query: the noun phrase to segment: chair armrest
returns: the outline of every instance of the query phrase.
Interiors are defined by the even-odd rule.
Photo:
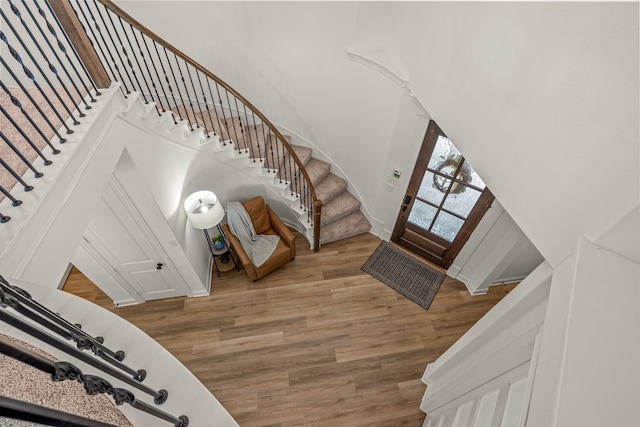
[[[250,259],[248,255],[242,246],[240,242],[231,232],[227,224],[223,224],[222,227],[224,232],[227,236],[230,243],[237,256],[239,261],[243,267],[247,272],[254,270],[253,264]]]
[[[291,259],[294,259],[296,254],[295,239],[295,235],[291,231],[282,221],[268,205],[266,205],[267,210],[271,223],[272,228],[274,229],[287,245],[291,251]]]

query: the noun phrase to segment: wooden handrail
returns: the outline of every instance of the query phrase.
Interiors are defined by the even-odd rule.
[[[298,167],[303,176],[309,190],[314,211],[314,251],[318,251],[320,247],[320,220],[322,201],[318,199],[312,182],[302,162],[280,132],[270,120],[257,108],[249,101],[224,81],[178,49],[150,30],[132,17],[110,0],[96,0],[145,35],[159,43],[186,62],[214,81],[236,97],[238,99],[262,120],[285,148],[290,156]],[[72,16],[66,16],[64,20],[60,19],[61,25],[65,26],[65,30],[72,32],[76,32],[79,26],[74,24],[68,24],[68,29],[66,22],[77,21],[76,15],[71,12]],[[104,73],[104,67],[99,63],[99,74]],[[96,64],[92,61],[85,65],[88,69]],[[61,9],[63,8],[57,8],[67,15],[70,12]],[[88,73],[93,74],[90,69]]]

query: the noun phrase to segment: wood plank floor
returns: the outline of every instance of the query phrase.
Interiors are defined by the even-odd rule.
[[[302,236],[297,234],[297,258],[254,284],[242,270],[225,272],[220,279],[213,275],[211,296],[195,298],[174,298],[116,309],[111,300],[74,268],[63,289],[85,298],[113,311],[142,329],[173,353],[222,403],[241,426],[421,426],[425,416],[418,407],[425,388],[420,379],[428,363],[433,361],[516,285],[491,286],[488,295],[471,297],[462,283],[446,278],[429,310],[425,310],[362,271],[361,267],[380,242],[376,236],[366,234],[325,245],[319,253],[313,253]]]

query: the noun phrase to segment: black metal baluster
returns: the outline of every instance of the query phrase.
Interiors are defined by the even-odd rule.
[[[16,207],[22,204],[22,201],[17,199],[10,194],[4,187],[0,186],[0,192],[3,194],[12,201],[12,206]]]
[[[158,106],[159,103],[162,108],[162,104],[158,93],[157,88],[152,76],[145,56],[136,34],[136,31],[133,26],[129,23],[133,36],[133,37],[139,50],[140,55],[142,58],[147,72],[151,81],[151,84],[154,89],[158,101],[156,103],[148,84],[145,76],[145,72],[141,70],[141,72],[147,85],[150,95],[153,101],[154,99],[155,108],[159,116],[161,116],[160,108]],[[144,38],[144,35],[141,36]]]
[[[91,94],[90,89],[84,83],[72,60],[69,56],[66,48],[63,43],[59,40],[56,32],[44,12],[41,8],[37,0],[33,0],[39,13],[44,20],[50,33],[55,39],[59,49],[63,52],[72,69],[75,73],[80,83],[86,90],[91,102],[95,102],[95,100]],[[87,104],[82,93],[71,76],[68,76],[73,86],[80,98],[81,102],[85,104],[85,109],[91,109],[91,105]],[[25,0],[21,0],[27,11],[35,22],[37,22],[30,9],[27,5]]]
[[[214,135],[218,135],[217,134],[214,124],[213,117],[211,116],[211,112],[209,108],[206,93],[202,84],[200,75],[200,71],[196,68],[196,74],[201,91],[203,96],[203,100],[212,128],[211,133],[212,131]],[[204,112],[202,115],[203,121],[205,128],[205,133],[207,134],[207,138],[210,138],[210,132],[207,131],[206,121],[204,117]],[[227,145],[224,143],[223,141],[223,145]],[[214,107],[215,110],[215,104]]]
[[[51,89],[63,107],[72,119],[74,125],[78,125],[80,123],[74,116],[64,101],[43,70],[40,66],[38,62],[34,57],[2,10],[0,8],[0,14],[13,33],[16,38],[19,42]],[[26,22],[18,15],[22,24],[30,36],[35,45],[47,63],[50,69],[56,76],[77,110],[78,106],[70,95],[64,84],[57,74],[57,71],[50,62],[40,46],[36,41],[31,31],[26,24]],[[80,112],[81,117],[85,115]]]
[[[130,39],[128,34],[124,26],[122,18],[118,15],[119,22],[126,39],[129,45],[130,50],[134,56],[134,61],[138,66],[138,68],[149,93],[149,96],[153,99],[149,86],[146,79],[145,74],[141,67]],[[137,78],[135,71],[134,72],[134,76],[136,76],[136,80],[138,83],[139,88],[145,104],[148,104],[149,102],[147,99]],[[132,33],[134,30],[132,26],[131,26]],[[133,68],[130,61],[129,62],[130,66]]]
[[[162,90],[166,104],[169,106],[168,98],[163,84],[156,65],[148,45],[144,34],[142,34],[142,39],[148,54],[149,54],[149,58],[153,65],[153,68],[155,72],[158,83]],[[163,112],[167,111],[164,106],[163,102],[160,103]],[[154,81],[153,85],[156,89],[156,93],[158,93],[155,82]],[[160,100],[160,96],[158,94],[158,99]],[[152,80],[153,82],[153,77]]]
[[[62,361],[52,361],[11,342],[4,337],[0,337],[0,353],[4,354],[43,372],[50,374],[52,381],[57,382],[69,380],[80,382],[88,395],[103,394],[109,394],[118,406],[127,403],[136,408],[156,417],[172,423],[177,427],[187,427],[189,422],[188,417],[184,415],[176,417],[138,400],[132,392],[121,388],[115,388],[112,384],[101,377],[85,374],[73,364]],[[56,425],[79,425],[66,423]]]
[[[90,427],[118,427],[111,424],[109,424],[57,410],[23,401],[0,396],[0,412],[6,418],[25,421],[30,424],[19,424],[22,425],[39,425],[59,426]]]
[[[92,78],[84,64],[70,40],[55,13],[52,9],[50,3],[49,5],[49,0],[43,0],[49,10],[50,13],[57,24],[60,31],[64,36],[68,44],[68,45],[72,47],[72,51],[87,77],[87,78],[94,89],[96,93],[96,96],[101,96],[101,93],[95,84]],[[96,102],[96,99],[91,99],[91,102]]]
[[[54,155],[60,153],[60,150],[56,149],[51,143],[46,135],[42,131],[29,115],[23,107],[19,100],[14,96],[11,93],[0,79],[0,87],[9,95],[10,99],[15,106],[18,107],[23,114],[29,122],[39,134],[50,148],[51,148]],[[67,142],[65,138],[61,138],[61,143]]]
[[[127,70],[127,68],[116,46],[103,15],[99,7],[97,2],[94,0],[93,2],[95,6],[96,11],[101,20],[113,47],[119,60],[133,90],[135,90],[135,87]],[[109,19],[111,19],[110,11],[104,4],[103,6]],[[118,73],[120,74],[121,78],[124,85],[124,80],[121,73]],[[115,31],[115,26],[113,26],[112,20],[112,26],[117,36],[117,31]],[[127,94],[131,93],[127,86]],[[88,9],[90,7],[87,5]],[[115,60],[114,63],[115,66]]]
[[[174,59],[176,63],[176,67],[178,68],[180,76],[184,86],[186,95],[186,99],[188,100],[191,110],[194,115],[195,120],[195,112],[192,101],[189,95],[188,88],[177,56],[174,52]],[[185,111],[187,120],[191,131],[195,131],[191,122],[191,116],[187,110],[184,98],[182,99],[182,103]],[[165,51],[166,54],[166,48]]]
[[[157,43],[152,39],[157,56],[167,84],[172,98],[177,110],[177,106],[171,85],[161,58],[158,50]],[[172,111],[171,105],[167,96],[166,98],[166,91],[165,94],[168,108]],[[175,119],[175,115],[173,112],[171,114],[175,124],[177,125],[177,120]],[[164,91],[164,83],[160,82],[162,86]]]
[[[54,131],[55,135],[59,137],[61,143],[66,142],[66,139],[61,136],[58,131],[45,114],[37,103],[29,93],[28,91],[21,82],[5,61],[0,56],[0,61],[7,70],[16,83],[17,83],[23,92],[31,102],[36,109],[41,115],[50,128]],[[8,88],[4,90],[8,92]],[[71,133],[74,131],[68,132],[66,133]]]
[[[291,164],[292,160],[290,155],[288,156],[289,160],[289,165],[287,169],[288,169],[289,173],[289,186],[291,189],[291,196],[295,195],[296,189],[296,183],[297,181],[295,165],[292,168]],[[284,149],[284,145],[283,144],[282,149]]]
[[[22,129],[15,121],[7,111],[0,105],[0,110],[3,114],[27,142],[38,155],[38,156],[42,158],[45,166],[52,164],[52,161],[46,158],[39,148],[35,144],[31,139]]]
[[[21,57],[15,49],[9,44],[5,34],[0,30],[0,39],[6,44],[9,49],[11,55],[22,67],[23,71],[27,77],[31,80],[33,84],[47,103],[62,125],[64,127],[67,129],[67,134],[71,134],[74,132],[67,125],[65,120],[60,114],[42,88],[36,80],[33,74],[24,64]]]
[[[288,177],[287,170],[287,157],[288,155],[286,150],[284,146],[279,139],[277,139],[277,143],[281,146],[282,150],[282,164],[283,166],[279,172],[280,178],[280,183],[284,182],[283,181],[282,178],[282,174],[284,174],[284,178],[285,183],[290,181],[286,178]]]
[[[205,117],[203,115],[202,108],[197,97],[197,92],[192,79],[191,74],[189,70],[190,66],[187,62],[185,66],[186,67],[187,73],[188,76],[192,87],[193,93],[196,99],[196,104],[198,105],[198,109],[199,109],[198,113],[200,113],[201,117]],[[196,113],[194,109],[194,119],[197,129],[201,127],[197,120]],[[208,133],[206,127],[206,125],[203,119],[203,125],[205,125],[205,133],[208,138]],[[192,98],[188,98],[191,106],[193,111],[193,105],[191,99]]]
[[[68,340],[73,340],[76,344],[78,349],[82,350],[89,349],[97,356],[130,375],[137,381],[142,382],[146,377],[146,370],[135,370],[106,354],[101,348],[104,348],[96,340],[84,333],[80,333],[81,330],[74,326],[70,332],[69,328],[62,327],[57,323],[52,322],[47,318],[42,316],[41,310],[34,310],[36,307],[29,293],[17,287],[9,285],[0,275],[0,289],[6,294],[16,299],[19,303],[11,307],[16,311],[53,332]]]
[[[242,130],[246,129],[248,136],[250,152],[251,152],[250,157],[252,158],[252,162],[255,163],[257,162],[256,157],[254,150],[253,138],[256,138],[256,144],[258,151],[258,157],[260,160],[260,145],[258,140],[257,142],[257,135],[251,131],[250,123],[247,117],[246,106],[242,102],[245,119],[245,125],[241,127]],[[236,99],[236,107],[239,114],[242,114],[237,105],[237,97]]]
[[[173,56],[176,62],[176,66],[180,74],[180,78],[184,86],[184,90],[187,95],[187,101],[189,101],[189,107],[191,107],[191,111],[195,122],[195,115],[196,111],[193,108],[193,102],[191,102],[191,98],[189,95],[189,89],[187,86],[187,82],[184,78],[184,74],[182,74],[182,67],[180,67],[180,63],[178,60],[178,56],[174,52]],[[183,98],[182,104],[187,115],[187,120],[189,123],[189,128],[193,133],[193,126],[191,123],[191,116],[189,115],[189,111],[187,111],[187,105],[185,104]],[[165,48],[165,52],[167,51]],[[199,127],[201,126],[196,126]]]
[[[271,155],[271,163],[270,163],[268,168],[268,172],[271,172],[271,169],[273,169],[275,173],[276,164],[276,160],[277,146],[276,149],[276,153],[274,153],[274,143],[270,128],[266,128],[266,133],[265,140],[268,141],[270,153]],[[263,132],[265,129],[265,127],[263,123]]]
[[[0,164],[22,185],[25,192],[31,191],[34,187],[29,185],[7,164],[0,156]]]
[[[127,51],[122,40],[118,31],[112,18],[112,14],[108,8],[104,5],[103,5],[106,14],[108,18],[112,28],[120,45],[120,48],[126,59],[126,61],[129,66],[140,91],[142,92],[140,84]],[[115,44],[112,36],[111,38],[111,32],[108,31],[111,40],[118,55],[118,56],[123,64],[123,67],[128,78],[134,91],[137,90],[129,73],[124,61],[120,55],[120,53]],[[100,13],[99,8],[97,13]],[[144,93],[143,96],[144,99]]]
[[[251,115],[253,122],[254,136],[256,140],[258,151],[259,156],[259,160],[262,161],[265,159],[266,155],[266,146],[265,148],[264,146],[262,151],[260,145],[260,139],[258,135],[258,131],[255,119],[255,115],[251,111]],[[264,131],[263,133],[263,144],[266,144],[266,140],[264,138]],[[245,113],[245,118],[246,116],[246,104],[244,107]],[[249,120],[247,118],[247,122],[249,123]],[[263,150],[264,152],[265,156],[263,156]],[[247,125],[250,126],[249,124]]]
[[[228,121],[225,114],[225,108],[222,101],[222,97],[221,97],[218,83],[214,81],[215,86],[217,91],[221,111],[223,116],[224,124],[227,129],[230,138],[232,138],[231,130],[229,128]],[[234,125],[233,127],[233,132],[235,135],[235,140],[232,141],[235,143],[235,149],[237,149],[239,155],[241,152],[241,147],[240,142],[237,136],[236,130]],[[231,121],[233,125],[233,118],[231,117]],[[231,111],[229,107],[229,112],[231,115]],[[226,89],[222,89],[226,92]],[[227,95],[227,101],[228,99],[228,93]]]
[[[131,93],[129,89],[117,63],[116,62],[114,57],[104,36],[88,2],[84,0],[85,6],[94,24],[95,28],[99,35],[113,65],[117,73],[120,78],[118,80],[112,70],[114,80],[120,82],[124,88],[123,93],[125,96]],[[78,3],[79,7],[86,19],[86,15],[85,15],[80,3]],[[110,63],[105,56],[105,62]],[[109,65],[110,71],[112,67]],[[102,51],[102,47],[100,50]],[[103,54],[104,57],[104,51]]]
[[[108,355],[118,361],[123,361],[126,354],[122,351],[115,351],[115,352],[103,345],[104,341],[103,337],[93,337],[82,330],[80,325],[71,323],[56,313],[53,312],[33,299],[29,293],[19,287],[10,285],[0,274],[0,289],[4,290],[8,292],[30,308],[71,333],[80,336],[82,339],[90,341],[92,345],[94,345],[102,352]]]
[[[4,223],[8,222],[11,218],[11,217],[3,215],[0,211],[0,223]]]
[[[95,49],[96,44],[102,56],[102,58],[100,62],[104,65],[106,65],[110,74],[110,80],[117,81],[116,75],[112,68],[102,47],[99,42],[91,25],[79,1],[78,2],[77,7],[80,11],[85,22],[86,22],[92,37],[93,41],[89,38],[89,34],[78,13],[78,12],[71,2],[69,3],[77,17],[95,52],[97,56],[99,54]],[[126,96],[121,86],[121,90],[126,98]],[[94,20],[95,25],[97,25]]]
[[[35,173],[34,177],[39,178],[43,176],[43,173],[38,171],[32,164],[15,146],[6,136],[1,130],[0,133],[0,137],[14,152],[27,166],[30,169]]]
[[[205,76],[210,95],[211,95],[212,102],[212,106],[217,119],[218,120],[218,124],[221,125],[217,111],[217,109],[215,103],[215,98],[212,92],[212,90],[210,84],[210,80],[209,78]],[[218,91],[219,104],[220,103],[224,123],[226,128],[226,119],[224,113],[224,109],[222,109],[221,99],[220,96],[218,88],[216,83],[216,88]],[[223,140],[223,146],[226,146],[226,140]],[[230,137],[230,134],[227,128],[227,133]]]
[[[33,22],[47,44],[50,50],[58,62],[71,84],[78,93],[80,93],[74,82],[52,44],[49,39],[24,0],[21,0],[30,17]],[[9,0],[12,9],[17,16],[19,12],[15,6],[11,2],[11,0]],[[77,109],[77,105],[73,99],[73,97],[70,97]]]
[[[233,132],[236,136],[236,147],[244,146],[244,152],[246,153],[250,152],[247,146],[247,142],[244,139],[244,135],[242,131],[242,121],[240,120],[240,116],[238,116],[238,120],[240,124],[240,133],[243,138],[238,138],[238,128],[237,128],[234,120],[234,116],[232,114],[231,119],[231,123],[233,126]],[[224,91],[227,97],[227,106],[229,109],[229,114],[231,114],[231,101],[229,101],[229,91],[225,89]],[[237,107],[236,110],[237,113]]]
[[[178,104],[178,100],[182,101],[182,105],[186,116],[188,116],[184,102],[181,94],[179,85],[169,58],[166,47],[161,45],[164,52],[167,63],[175,84],[178,94],[178,98],[176,99],[170,82],[167,80],[168,85],[169,83],[170,92],[174,100],[174,105],[175,103],[177,113],[181,121],[185,120],[180,113],[180,108]]]
[[[71,356],[100,370],[105,373],[138,389],[154,397],[154,403],[159,404],[164,403],[168,396],[168,392],[163,389],[157,391],[131,378],[114,368],[59,340],[54,336],[47,333],[39,328],[7,310],[7,306],[14,309],[20,304],[15,298],[8,296],[2,291],[0,291],[0,320],[45,343]]]

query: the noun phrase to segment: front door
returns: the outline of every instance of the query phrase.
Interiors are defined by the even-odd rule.
[[[463,246],[492,202],[494,198],[484,183],[434,121],[430,121],[392,236],[391,240],[411,251],[446,269],[450,267],[455,257]]]

